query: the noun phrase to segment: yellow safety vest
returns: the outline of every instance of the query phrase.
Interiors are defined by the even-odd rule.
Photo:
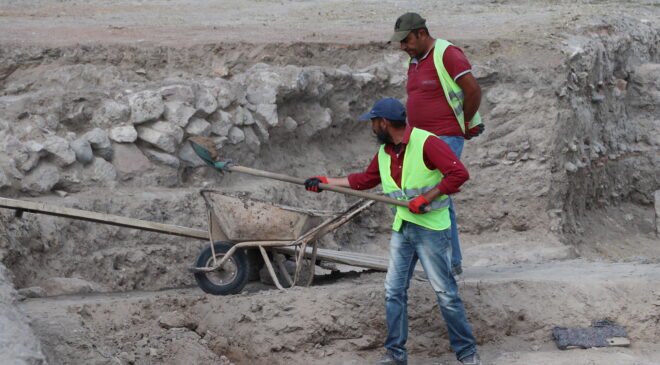
[[[438,138],[429,132],[417,128],[413,128],[405,151],[402,169],[401,187],[397,186],[390,173],[391,159],[389,154],[385,152],[385,145],[381,145],[378,156],[379,169],[383,191],[387,196],[398,200],[407,201],[427,192],[437,186],[443,178],[443,174],[437,170],[429,170],[424,161],[424,144],[427,138]],[[430,203],[431,211],[423,214],[415,214],[409,211],[407,207],[392,207],[395,214],[392,230],[399,231],[404,220],[433,230],[442,230],[450,228],[450,221],[448,209],[449,205],[448,195],[442,195]]]

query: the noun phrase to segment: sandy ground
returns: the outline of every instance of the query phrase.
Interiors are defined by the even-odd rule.
[[[383,273],[347,275],[339,279],[319,279],[318,284],[310,288],[295,288],[288,292],[266,290],[260,285],[251,285],[245,294],[229,297],[206,296],[196,288],[160,291],[69,296],[26,300],[20,306],[28,315],[53,359],[66,358],[74,362],[107,363],[132,353],[136,363],[184,364],[193,362],[208,363],[208,349],[224,354],[235,363],[266,364],[313,363],[322,364],[362,364],[377,361],[384,326],[382,289]],[[569,261],[555,264],[502,266],[496,268],[468,270],[460,284],[471,322],[480,341],[484,360],[490,364],[660,364],[660,351],[652,340],[658,336],[658,313],[660,294],[657,285],[660,273],[659,265],[605,264]],[[427,282],[414,280],[410,294],[411,364],[454,364],[453,356],[446,351],[448,344],[445,331]],[[551,339],[550,329],[555,326],[588,326],[590,318],[608,318],[626,326],[634,343],[631,348],[618,348],[558,351]],[[178,357],[177,349],[192,345],[200,351],[187,359]]]
[[[209,297],[196,288],[186,287],[189,278],[175,283],[183,288],[155,291],[137,291],[27,299],[18,305],[31,319],[32,327],[50,364],[226,364],[361,364],[374,362],[380,355],[384,332],[382,273],[366,273],[319,279],[317,285],[283,292],[252,283],[244,294],[228,297]],[[3,1],[0,5],[0,45],[8,53],[13,45],[44,47],[128,44],[183,46],[211,43],[237,43],[236,47],[256,50],[239,55],[263,55],[267,43],[288,43],[334,43],[354,47],[365,43],[386,41],[396,16],[411,9],[425,14],[434,33],[465,44],[468,54],[471,42],[481,44],[481,49],[505,47],[509,57],[541,67],[555,67],[558,58],[548,57],[549,44],[556,42],[564,30],[594,23],[613,14],[632,17],[658,27],[660,8],[655,0],[622,3],[618,1],[548,1],[518,2],[505,0],[460,2],[311,0],[307,1]],[[657,240],[632,234],[625,224],[611,232],[592,227],[596,243],[573,248],[535,232],[501,232],[487,237],[474,233],[465,237],[466,273],[460,288],[486,364],[646,365],[660,363],[660,269],[655,256],[642,249],[657,250]],[[445,328],[427,283],[416,279],[411,290],[411,364],[457,364],[449,350]],[[629,348],[558,351],[551,339],[552,326],[587,326],[593,319],[612,319],[628,328],[633,345]],[[154,272],[131,272],[121,284],[140,289],[140,275],[154,275],[156,285],[165,266]],[[600,248],[597,242],[611,240],[612,232],[625,239],[621,246]],[[116,232],[100,229],[89,234],[122,238]],[[194,252],[175,263],[182,272]],[[387,240],[369,248],[384,255]],[[612,223],[593,217],[594,226],[601,227]],[[99,263],[89,261],[84,264],[114,266],[101,258]],[[18,277],[14,281],[28,284],[30,277]],[[565,261],[580,255],[590,260]],[[51,225],[53,231],[64,225],[60,221]],[[148,214],[162,214],[156,207]],[[474,58],[488,58],[485,53]]]
[[[529,2],[472,0],[463,2],[383,1],[312,0],[252,1],[231,0],[223,1],[98,1],[93,0],[65,1],[22,1],[4,0],[0,8],[0,41],[7,43],[61,45],[81,43],[119,43],[152,42],[160,44],[179,44],[230,42],[268,43],[319,42],[358,43],[387,41],[389,33],[397,16],[407,11],[416,11],[426,16],[429,27],[443,37],[456,40],[477,39],[519,39],[529,37],[549,37],[552,33],[564,30],[564,24],[575,24],[594,17],[616,14],[641,18],[656,23],[659,17],[657,4],[654,0],[630,2],[635,6],[621,6],[619,1],[579,1],[571,2],[537,1]]]

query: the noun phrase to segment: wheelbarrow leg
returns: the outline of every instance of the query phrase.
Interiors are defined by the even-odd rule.
[[[288,283],[289,287],[293,287],[294,283],[284,263],[286,260],[285,256],[281,254],[275,253],[274,254],[274,259],[279,271],[280,271]]]
[[[283,290],[285,289],[281,286],[281,285],[274,271],[270,260],[267,253],[264,248],[260,245],[259,244],[259,249],[262,255],[264,261],[274,283],[278,289]]]

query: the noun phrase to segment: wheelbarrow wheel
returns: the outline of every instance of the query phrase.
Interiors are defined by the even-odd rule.
[[[200,272],[193,274],[198,285],[204,292],[215,295],[223,295],[236,294],[241,292],[248,281],[249,275],[248,259],[244,251],[239,249],[226,261],[222,268],[216,271],[206,273]],[[209,245],[201,252],[196,261],[196,267],[212,267],[214,263],[213,253]],[[229,250],[233,245],[229,242],[218,241],[214,243],[215,259],[220,260]]]

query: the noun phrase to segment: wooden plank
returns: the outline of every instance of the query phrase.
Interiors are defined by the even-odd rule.
[[[385,257],[378,256],[359,253],[353,253],[345,251],[341,251],[319,248],[317,254],[317,259],[329,261],[352,266],[363,267],[379,271],[387,271],[389,260]],[[294,247],[278,247],[274,250],[292,255],[296,253]],[[305,257],[310,258],[312,251],[310,247],[308,247],[305,253]],[[417,265],[415,271],[422,271],[421,266]]]
[[[93,212],[77,209],[62,207],[35,202],[4,198],[0,197],[0,207],[4,208],[17,210],[19,212],[30,212],[81,220],[149,231],[172,235],[204,240],[208,240],[209,236],[207,231],[203,230],[173,225],[154,222],[100,213]]]

